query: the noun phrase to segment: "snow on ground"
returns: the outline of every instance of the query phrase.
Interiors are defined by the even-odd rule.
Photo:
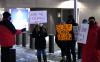
[[[12,48],[16,49],[16,62],[37,62],[36,50],[32,49],[29,48],[29,45],[25,46],[27,47],[22,47],[22,45],[16,45]],[[61,50],[60,52],[59,47],[58,49],[56,45],[55,47],[55,49],[54,53],[48,53],[48,48],[46,49],[47,53],[47,56],[48,62],[60,62],[61,58]],[[80,61],[82,60],[78,61],[76,62],[82,62]],[[1,56],[1,52],[0,54]]]
[[[16,50],[16,62],[37,62],[36,51],[36,50],[29,49],[21,46],[22,45],[17,45],[19,46],[14,46],[14,47]],[[60,51],[58,51],[56,52],[51,54],[47,53],[48,58],[48,62],[59,62],[61,58],[60,57]],[[60,58],[60,59],[59,60],[59,58]]]

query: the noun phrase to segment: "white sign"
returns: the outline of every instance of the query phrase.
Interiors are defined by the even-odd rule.
[[[88,32],[89,28],[89,24],[81,24],[80,29],[79,27],[78,39],[78,43],[81,43],[86,44]]]
[[[47,11],[30,11],[30,15],[29,16],[30,22],[28,23],[32,24],[43,23],[47,23]]]
[[[75,40],[77,40],[78,34],[78,26],[73,26],[73,29]]]

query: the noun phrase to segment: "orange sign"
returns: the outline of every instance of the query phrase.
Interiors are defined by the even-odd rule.
[[[64,41],[71,40],[72,40],[72,34],[70,33],[72,30],[72,24],[58,24],[57,26],[56,24],[56,29],[58,40]]]

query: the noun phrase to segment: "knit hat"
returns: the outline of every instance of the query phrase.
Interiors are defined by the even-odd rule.
[[[3,18],[7,18],[12,15],[10,13],[6,11],[6,12],[3,13]]]

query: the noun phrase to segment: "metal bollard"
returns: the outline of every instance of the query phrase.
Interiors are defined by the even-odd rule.
[[[35,48],[35,38],[30,38],[30,48],[33,49]]]
[[[27,35],[26,34],[28,33],[24,32],[22,34],[22,46],[25,47],[26,47],[26,37]]]
[[[18,35],[16,35],[16,45],[20,45],[22,42],[22,34]]]
[[[35,47],[35,38],[32,38],[32,33],[30,33],[30,49],[34,49]]]
[[[49,36],[49,53],[54,53],[54,36],[55,35],[51,34]]]

